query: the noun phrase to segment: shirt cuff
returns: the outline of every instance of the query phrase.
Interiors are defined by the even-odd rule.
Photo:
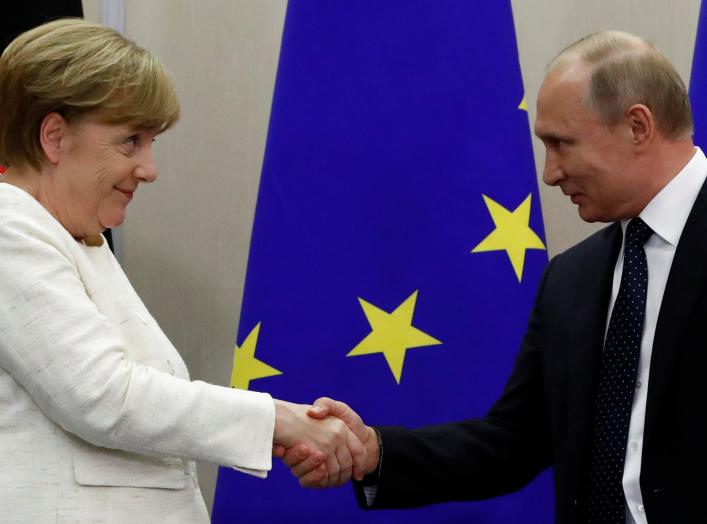
[[[379,460],[378,465],[375,471],[365,476],[361,482],[362,486],[362,490],[365,498],[366,506],[370,508],[374,503],[377,495],[382,466],[383,452],[383,444],[381,434],[377,428],[373,427],[373,428],[376,433],[379,449]]]

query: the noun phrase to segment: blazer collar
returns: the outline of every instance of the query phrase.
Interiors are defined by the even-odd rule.
[[[573,464],[569,467],[579,474],[573,478],[579,483],[572,487],[577,497],[581,491],[581,484],[588,462],[594,414],[595,395],[597,384],[615,264],[622,244],[622,232],[620,223],[616,222],[603,230],[581,258],[578,274],[582,277],[572,284],[577,286],[574,295],[577,301],[575,312],[576,323],[572,329],[577,336],[573,338],[569,369],[572,374],[571,399],[568,404],[571,411],[569,418],[572,447],[575,451],[569,459]]]

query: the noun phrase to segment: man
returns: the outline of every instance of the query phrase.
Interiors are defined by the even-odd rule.
[[[311,416],[337,415],[347,422],[368,449],[367,477],[355,486],[360,505],[372,508],[412,507],[437,502],[489,498],[519,489],[550,465],[555,470],[556,522],[646,523],[707,522],[700,495],[707,484],[700,472],[707,471],[707,413],[701,375],[707,364],[707,188],[702,187],[707,176],[707,158],[691,143],[692,122],[686,88],[671,64],[650,43],[621,32],[603,32],[580,39],[552,61],[538,96],[535,132],[547,148],[543,180],[569,196],[583,220],[614,223],[550,261],[546,270],[514,370],[502,395],[485,418],[412,430],[395,427],[369,428],[344,404],[321,398]],[[303,485],[324,485],[307,451],[299,448],[284,456]]]

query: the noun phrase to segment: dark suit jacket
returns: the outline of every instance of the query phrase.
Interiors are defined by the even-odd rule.
[[[374,508],[411,507],[443,501],[473,500],[492,497],[520,489],[549,465],[554,468],[557,523],[578,523],[581,490],[587,467],[596,387],[615,263],[623,238],[619,224],[613,224],[553,259],[545,272],[516,364],[502,396],[483,419],[410,430],[396,427],[380,428],[384,451]],[[707,188],[703,186],[684,228],[669,275],[657,323],[651,361],[640,484],[649,524],[707,522],[705,507],[707,464],[707,275]],[[358,486],[359,503],[363,500]]]

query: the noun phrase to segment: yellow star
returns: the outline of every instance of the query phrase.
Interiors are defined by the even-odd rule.
[[[248,335],[240,347],[236,346],[234,352],[233,366],[230,385],[235,388],[247,390],[251,380],[282,374],[282,372],[274,368],[255,358],[254,354],[256,347],[261,323],[258,323],[255,327]]]
[[[529,226],[529,221],[531,205],[531,194],[529,194],[523,202],[512,212],[485,195],[483,197],[496,228],[471,251],[473,253],[505,250],[510,260],[519,282],[522,280],[525,255],[526,249],[545,249],[543,242]]]
[[[400,383],[405,354],[406,350],[418,347],[441,344],[441,342],[412,326],[412,322],[418,291],[417,290],[390,314],[382,310],[360,298],[359,301],[367,318],[372,330],[347,356],[357,356],[382,352],[398,384]]]
[[[524,95],[518,107],[519,110],[523,110],[527,112],[528,109],[526,97]]]

